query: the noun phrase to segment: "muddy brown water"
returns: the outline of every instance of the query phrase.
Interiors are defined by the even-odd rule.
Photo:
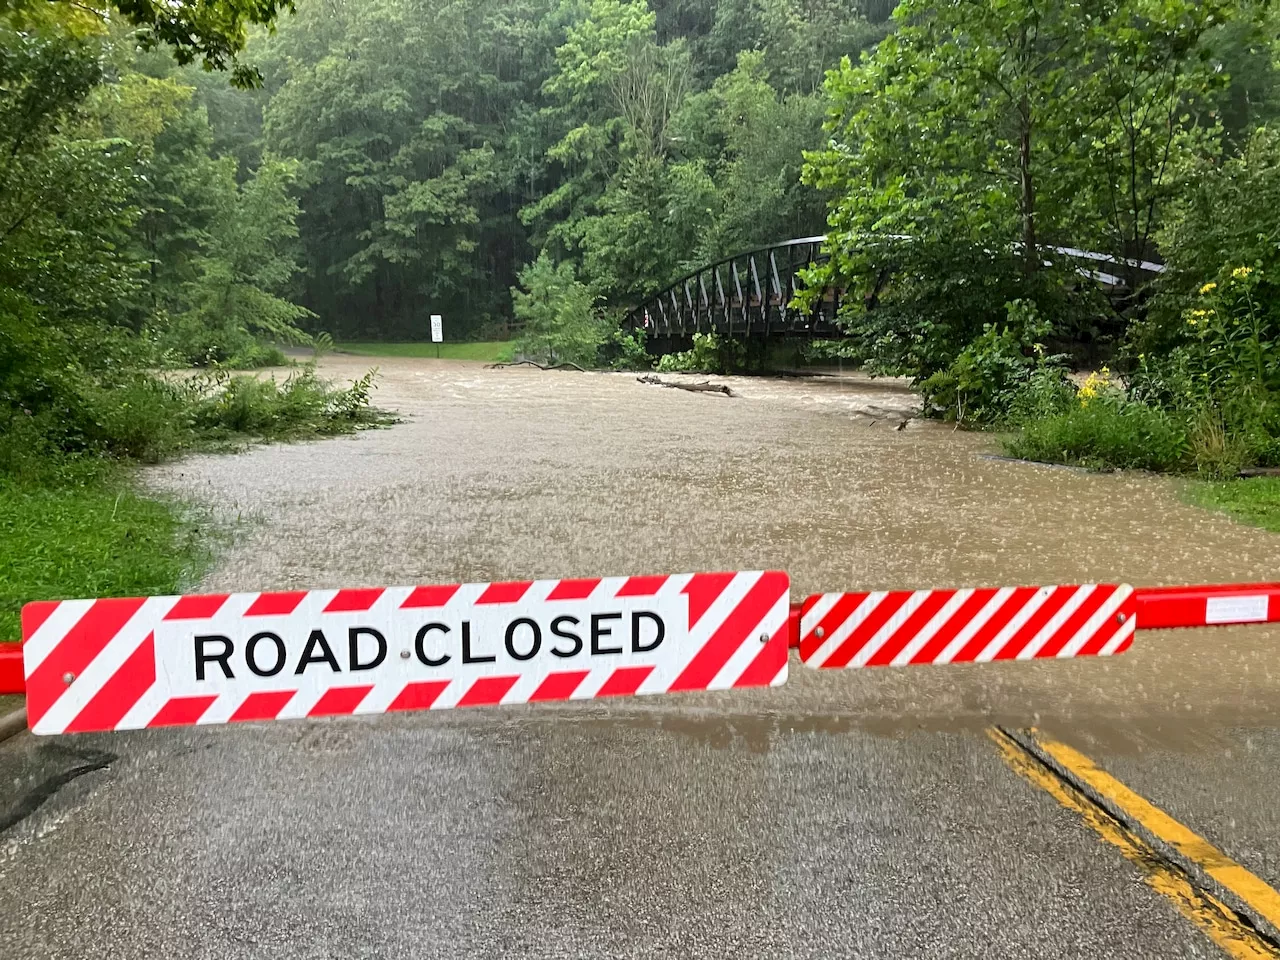
[[[1280,568],[1280,538],[1180,502],[1174,480],[1141,475],[1101,475],[992,459],[993,438],[917,421],[895,430],[917,405],[902,383],[851,377],[786,380],[720,378],[737,396],[704,395],[640,384],[633,375],[484,369],[479,363],[327,357],[321,371],[337,379],[357,377],[376,361],[381,375],[374,401],[404,418],[396,427],[322,442],[258,448],[239,456],[199,456],[149,472],[155,487],[210,506],[228,522],[240,521],[235,538],[200,586],[212,590],[253,590],[779,567],[792,574],[794,598],[824,590],[1106,581],[1152,584],[1275,579]],[[601,717],[753,743],[780,729],[947,730],[1001,722],[1055,724],[1087,743],[1103,740],[1117,750],[1152,742],[1189,747],[1213,741],[1219,728],[1274,724],[1280,681],[1274,655],[1280,630],[1249,628],[1141,633],[1131,653],[1116,659],[815,673],[793,661],[790,681],[782,690],[638,700],[585,712],[577,705],[545,708],[545,719],[601,723]]]

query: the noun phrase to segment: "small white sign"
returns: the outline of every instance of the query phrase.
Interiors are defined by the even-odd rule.
[[[1268,618],[1268,594],[1258,595],[1211,597],[1206,599],[1206,624],[1221,624],[1255,622],[1265,622]]]
[[[431,323],[431,342],[435,343],[439,343],[443,341],[442,323],[442,315],[431,315],[430,319]]]

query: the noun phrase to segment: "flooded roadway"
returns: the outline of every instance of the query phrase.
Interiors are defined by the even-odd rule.
[[[0,885],[24,892],[21,909],[0,911],[3,956],[254,957],[602,956],[1193,957],[1218,955],[1213,943],[1069,811],[1010,771],[983,730],[1037,726],[1075,745],[1273,885],[1280,883],[1280,809],[1272,788],[1280,747],[1280,630],[1255,628],[1140,634],[1131,653],[1113,660],[810,673],[794,662],[788,686],[777,690],[38,741],[26,736],[0,748],[0,781],[18,795],[54,771],[93,764],[66,749],[114,754],[106,768],[84,773],[0,835]],[[1136,584],[1277,579],[1280,538],[1181,504],[1169,480],[1100,475],[993,460],[991,439],[912,420],[913,397],[889,383],[728,379],[734,399],[640,385],[633,376],[498,370],[451,362],[384,360],[376,402],[403,415],[403,425],[350,438],[189,460],[155,471],[152,481],[242,524],[202,588],[243,590],[757,568],[789,570],[795,597],[821,590],[1109,580]],[[358,376],[368,361],[341,356],[325,362],[331,376]]]

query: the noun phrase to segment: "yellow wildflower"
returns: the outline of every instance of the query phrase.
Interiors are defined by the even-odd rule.
[[[1112,386],[1109,369],[1104,365],[1100,371],[1091,373],[1077,391],[1077,397],[1082,407],[1086,407],[1091,400],[1099,395],[1103,390]]]
[[[1217,284],[1213,282],[1210,282],[1203,285],[1200,289],[1199,294],[1204,295],[1209,293],[1216,289]]]
[[[1231,276],[1236,279],[1243,279],[1250,275],[1253,271],[1252,268],[1245,266],[1241,266],[1232,270]]]

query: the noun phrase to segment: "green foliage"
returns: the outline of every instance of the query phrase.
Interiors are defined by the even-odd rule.
[[[657,367],[658,372],[695,372],[724,374],[736,372],[746,368],[747,350],[741,341],[719,337],[714,334],[694,334],[691,350],[661,356]]]
[[[776,91],[764,51],[742,52],[733,70],[716,79],[710,90],[689,97],[673,121],[674,135],[680,146],[680,159],[671,165],[669,216],[684,226],[685,246],[674,251],[683,273],[731,254],[782,239],[810,235],[820,231],[826,197],[800,182],[804,147],[820,142],[825,105],[820,95]]]
[[[839,361],[849,361],[859,364],[866,361],[861,345],[854,340],[846,339],[842,340],[823,340],[801,341],[800,346],[800,359],[809,363],[822,363],[834,360]]]
[[[1005,442],[1006,453],[1014,457],[1045,462],[1070,464],[1093,469],[1137,469],[1171,471],[1183,468],[1188,463],[1188,441],[1186,429],[1177,419],[1164,411],[1141,404],[1126,401],[1078,404],[1061,413],[1030,421]]]
[[[207,560],[207,529],[187,518],[177,504],[137,495],[120,476],[111,475],[53,487],[31,485],[0,477],[0,640],[16,640],[20,635],[19,615],[22,605],[33,600],[90,597],[170,595],[195,584]]]
[[[232,376],[222,371],[188,381],[181,391],[190,401],[189,414],[196,438],[201,442],[242,439],[293,440],[347,433],[359,428],[385,422],[385,417],[369,407],[377,370],[371,370],[346,388],[337,389],[317,375],[314,364],[308,363],[280,383],[273,376],[264,379],[247,376]]]
[[[642,330],[626,335],[619,330],[614,333],[605,351],[609,356],[609,365],[614,370],[647,370],[653,367],[653,359],[649,354],[645,346],[645,335]]]
[[[0,19],[0,147],[7,159],[0,173],[0,474],[64,482],[101,458],[157,459],[197,442],[192,408],[198,399],[148,373],[167,359],[245,367],[284,361],[278,350],[262,346],[262,339],[300,339],[294,322],[307,313],[281,297],[296,271],[292,248],[297,207],[289,192],[294,164],[269,160],[238,184],[234,161],[211,158],[208,124],[191,102],[191,89],[168,77],[138,73],[131,47],[53,19],[27,30],[12,30]]]
[[[807,182],[836,194],[829,213],[831,260],[814,278],[869,294],[876,310],[847,309],[843,318],[878,369],[924,377],[947,367],[987,324],[998,324],[1006,301],[1032,300],[1060,333],[1078,341],[1116,337],[1124,323],[1081,292],[1071,264],[1052,263],[1044,244],[1080,245],[1128,257],[1148,256],[1151,234],[1195,140],[1187,134],[1198,118],[1177,122],[1187,89],[1210,89],[1213,69],[1194,52],[1199,39],[1223,17],[1225,5],[1181,0],[1156,6],[1136,0],[1102,0],[1067,6],[1017,1],[998,5],[975,0],[938,5],[926,0],[905,0],[894,13],[897,29],[857,66],[847,58],[826,80],[832,103],[828,147],[808,154]]]
[[[286,343],[307,343],[310,338],[297,325],[315,314],[282,297],[298,269],[292,244],[297,237],[298,204],[288,191],[295,175],[295,164],[267,159],[241,186],[235,183],[235,163],[228,157],[212,165],[209,172],[218,186],[218,197],[212,218],[200,242],[201,257],[193,277],[176,291],[174,309],[180,310],[168,324],[160,324],[160,346],[186,364],[201,365],[220,363],[247,368],[279,355],[259,349],[261,340]]]
[[[727,72],[742,51],[759,51],[764,67],[778,78],[779,88],[788,93],[810,94],[820,89],[826,70],[844,56],[853,56],[878,42],[888,30],[884,24],[871,24],[866,18],[873,3],[851,3],[846,0],[721,0],[714,8],[714,24],[705,42],[707,60],[711,68]],[[887,11],[877,11],[881,22]]]
[[[1280,335],[1279,289],[1274,280],[1280,264],[1274,238],[1280,231],[1280,179],[1275,170],[1280,157],[1280,136],[1262,127],[1243,140],[1240,151],[1219,161],[1196,160],[1186,191],[1172,207],[1159,239],[1168,261],[1161,289],[1146,320],[1130,332],[1132,396],[1181,414],[1190,426],[1191,444],[1197,471],[1208,476],[1227,476],[1242,467],[1280,464],[1280,357],[1275,346]]]
[[[307,5],[258,49],[270,94],[263,107],[264,146],[278,155],[299,158],[303,168],[300,227],[305,270],[301,302],[323,317],[323,325],[341,339],[384,338],[406,340],[421,335],[422,315],[443,313],[457,335],[469,337],[485,325],[511,317],[508,289],[532,252],[516,212],[545,192],[548,135],[534,108],[568,12],[555,0],[371,0],[365,4]]]
[[[1171,355],[1176,348],[1204,342],[1207,327],[1221,334],[1219,321],[1257,330],[1260,340],[1272,340],[1277,333],[1277,289],[1272,278],[1280,277],[1280,250],[1274,240],[1280,233],[1280,134],[1266,128],[1255,129],[1238,154],[1194,161],[1187,176],[1187,188],[1170,210],[1158,238],[1166,263],[1166,273],[1148,319],[1130,333],[1130,352],[1155,357]],[[1193,311],[1226,306],[1213,323],[1193,323],[1204,316]],[[1245,286],[1232,273],[1242,266],[1255,271]],[[1193,377],[1205,372],[1193,362],[1187,370]],[[1255,307],[1239,301],[1246,288]],[[1215,302],[1228,294],[1234,302],[1222,305]],[[1165,373],[1159,366],[1152,374]]]
[[[603,317],[588,287],[576,279],[573,265],[566,261],[557,265],[544,253],[520,273],[521,289],[512,289],[516,320],[523,324],[523,334],[517,346],[518,352],[531,359],[553,362],[570,362],[585,366],[594,366],[598,361],[600,350],[610,337],[609,322]]]
[[[1039,314],[1034,302],[1017,300],[1007,304],[1007,321],[999,326],[990,324],[964,348],[950,365],[924,379],[919,385],[926,413],[963,424],[988,425],[1008,419],[1016,409],[1019,416],[1026,417],[1033,411],[1051,409],[1073,393],[1066,382],[1064,356],[1046,356],[1043,341],[1050,332],[1050,325]]]

